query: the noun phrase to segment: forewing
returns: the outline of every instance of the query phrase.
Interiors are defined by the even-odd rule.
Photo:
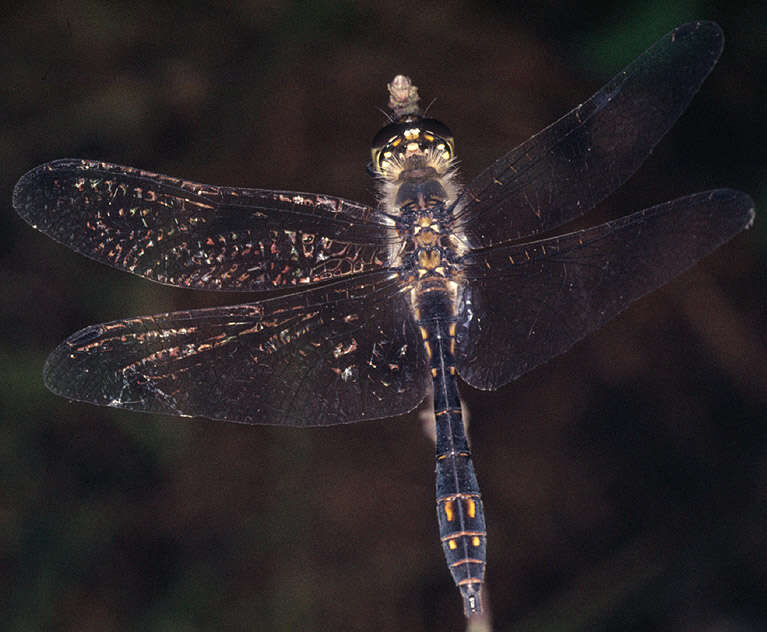
[[[754,217],[753,202],[746,194],[734,190],[720,189],[677,199],[589,229],[550,239],[470,253],[465,258],[467,287],[460,313],[457,334],[457,367],[460,375],[472,386],[482,389],[498,388],[544,362],[560,354],[623,310],[633,301],[659,287],[750,225]]]
[[[501,158],[478,176],[466,188],[454,205],[455,229],[465,234],[472,247],[486,247],[545,231],[577,218],[611,193],[636,171],[683,112],[718,59],[723,46],[723,35],[718,25],[710,22],[698,22],[680,26],[660,40],[616,76],[592,97],[559,120]]]
[[[77,332],[59,346],[48,359],[43,375],[50,390],[69,399],[144,412],[203,417],[244,423],[301,426],[320,426],[393,416],[412,410],[425,396],[429,383],[424,351],[406,299],[407,286],[389,272],[378,272],[274,299],[236,306],[177,312],[94,325]]]
[[[163,284],[206,290],[249,291],[286,287],[335,279],[354,273],[382,269],[388,262],[389,243],[397,237],[389,220],[370,207],[336,197],[313,194],[204,185],[128,167],[87,160],[65,159],[41,165],[21,177],[13,192],[13,207],[27,222],[59,242],[88,257]]]

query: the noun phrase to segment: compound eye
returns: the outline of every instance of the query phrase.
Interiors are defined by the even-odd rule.
[[[453,138],[453,134],[445,124],[435,119],[422,119],[419,124],[426,132],[430,132],[434,135],[447,140]]]
[[[381,148],[390,142],[394,138],[403,134],[404,134],[405,130],[413,126],[406,123],[393,123],[384,127],[376,134],[371,143],[371,147],[375,149],[377,148]]]

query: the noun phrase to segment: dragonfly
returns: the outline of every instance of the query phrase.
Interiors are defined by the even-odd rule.
[[[683,24],[658,41],[585,102],[490,165],[464,187],[457,180],[455,139],[447,126],[420,110],[418,88],[402,74],[388,84],[391,117],[372,141],[369,167],[378,186],[379,201],[371,205],[329,195],[207,185],[133,168],[86,159],[59,159],[31,169],[14,186],[13,207],[29,224],[78,253],[161,284],[201,290],[275,293],[273,297],[232,306],[180,311],[91,325],[73,334],[50,354],[43,370],[48,389],[72,400],[136,411],[255,424],[322,426],[394,417],[415,409],[431,393],[436,427],[436,506],[441,545],[467,617],[483,613],[487,539],[483,504],[462,416],[458,379],[479,390],[497,389],[563,352],[644,295],[661,286],[749,226],[754,220],[754,203],[745,192],[720,188],[678,198],[593,227],[550,237],[535,237],[580,217],[631,177],[684,111],[723,51],[723,33],[714,22]]]

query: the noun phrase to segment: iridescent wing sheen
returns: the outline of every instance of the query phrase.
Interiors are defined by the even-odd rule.
[[[723,35],[718,25],[707,21],[681,26],[668,34],[623,70],[587,101],[495,162],[468,185],[454,204],[455,230],[464,234],[472,247],[486,247],[542,232],[577,218],[611,193],[635,172],[686,108],[719,57],[723,46]]]
[[[409,411],[422,402],[430,384],[424,349],[406,298],[410,288],[391,271],[366,274],[278,298],[235,306],[177,312],[89,326],[71,336],[49,356],[44,372],[45,383],[55,393],[74,400],[144,412],[203,417],[243,423],[300,426],[321,426],[394,416]]]
[[[29,223],[59,242],[88,257],[163,284],[206,290],[249,291],[288,287],[340,278],[350,274],[382,269],[388,263],[390,242],[397,238],[391,221],[371,207],[332,196],[256,189],[231,188],[198,184],[133,168],[88,160],[62,159],[36,167],[21,178],[14,189],[13,204],[18,213]]]
[[[720,189],[689,196],[655,206],[593,228],[549,239],[471,252],[464,257],[466,286],[456,336],[458,373],[472,386],[482,389],[496,389],[561,353],[626,308],[630,303],[662,285],[750,225],[754,218],[753,201],[743,192]]]

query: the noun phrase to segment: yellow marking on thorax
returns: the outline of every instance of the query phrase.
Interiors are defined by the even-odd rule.
[[[414,238],[415,246],[424,247],[432,246],[437,243],[439,236],[431,227],[427,227],[415,233]]]
[[[418,263],[419,267],[428,271],[434,270],[440,266],[441,262],[441,253],[435,249],[433,250],[420,250],[418,254]]]

